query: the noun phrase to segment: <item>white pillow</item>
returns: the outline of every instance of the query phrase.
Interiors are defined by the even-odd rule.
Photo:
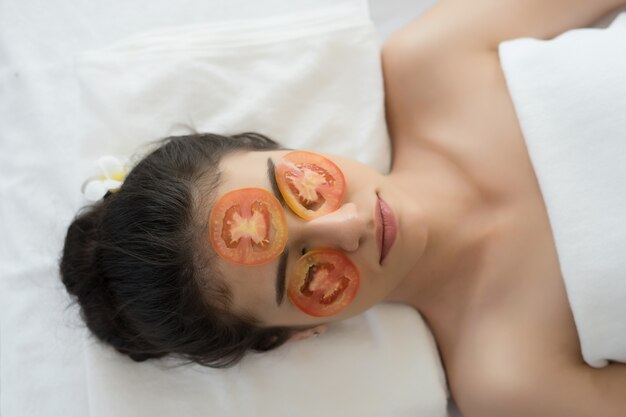
[[[379,55],[380,43],[365,5],[358,9],[344,6],[283,18],[170,28],[139,35],[103,50],[83,53],[77,58],[77,69],[81,86],[81,143],[83,157],[92,162],[105,153],[129,155],[141,144],[165,135],[187,133],[186,125],[202,132],[236,133],[253,130],[268,135],[286,146],[345,155],[369,164],[382,172],[388,172],[390,161],[390,146],[384,118],[384,94]]]
[[[85,177],[92,174],[91,166],[100,155],[130,156],[140,144],[171,134],[187,133],[187,125],[199,131],[229,134],[252,130],[268,135],[286,146],[346,155],[386,173],[390,160],[390,147],[384,117],[384,95],[379,53],[380,43],[363,1],[358,8],[338,8],[286,18],[169,28],[138,36],[106,49],[82,54],[76,62],[82,89],[81,140]],[[417,416],[446,416],[447,384],[433,337],[418,313],[405,305],[380,305],[353,319],[331,325],[327,333],[318,338],[287,344],[269,353],[248,355],[239,365],[223,371],[198,367],[170,368],[171,360],[134,362],[91,339],[86,341],[89,398],[92,416],[144,416],[189,415],[234,416],[264,415],[281,416]]]

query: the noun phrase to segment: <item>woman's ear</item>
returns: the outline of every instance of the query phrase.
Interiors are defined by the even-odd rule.
[[[327,324],[322,324],[313,328],[296,332],[291,335],[288,340],[289,342],[303,340],[308,338],[312,336],[317,336],[326,332],[327,330]]]

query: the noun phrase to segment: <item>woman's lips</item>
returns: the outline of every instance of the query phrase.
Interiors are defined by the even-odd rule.
[[[377,195],[377,200],[375,213],[376,233],[376,238],[380,256],[379,262],[381,265],[388,254],[395,240],[397,233],[397,222],[392,209],[384,200]]]
[[[377,198],[375,206],[374,216],[376,232],[376,240],[377,246],[379,253],[379,264],[381,263],[382,259],[383,235],[383,221],[381,209],[380,199],[377,194]]]

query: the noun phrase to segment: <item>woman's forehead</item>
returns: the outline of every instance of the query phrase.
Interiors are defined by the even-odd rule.
[[[230,154],[222,158],[220,166],[224,183],[230,180],[245,181],[252,183],[257,183],[265,181],[267,177],[266,173],[268,157],[273,160],[280,157],[288,151],[249,151],[245,152],[238,152]]]

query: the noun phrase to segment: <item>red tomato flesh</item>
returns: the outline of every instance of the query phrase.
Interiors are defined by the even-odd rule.
[[[357,269],[346,255],[333,249],[321,248],[310,251],[302,256],[296,263],[288,284],[288,295],[291,301],[301,310],[311,316],[320,317],[333,316],[351,304],[358,290],[360,282],[360,277]]]
[[[275,175],[278,186],[285,201],[294,213],[306,220],[312,219],[329,213],[337,209],[341,204],[346,188],[344,175],[337,165],[323,156],[315,153],[302,151],[294,151],[285,155],[276,167]]]
[[[288,233],[286,219],[280,203],[270,192],[259,188],[245,188],[232,191],[225,194],[218,200],[211,211],[209,233],[211,243],[214,249],[219,256],[231,262],[244,265],[260,265],[270,262],[278,257],[284,249],[288,238]]]

